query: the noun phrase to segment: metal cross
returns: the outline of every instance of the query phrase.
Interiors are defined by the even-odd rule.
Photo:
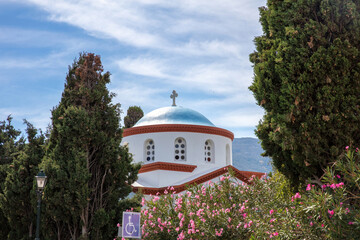
[[[170,94],[170,98],[174,99],[173,100],[173,102],[172,106],[176,106],[175,102],[175,98],[179,96],[178,95],[175,90],[173,90],[171,96]]]

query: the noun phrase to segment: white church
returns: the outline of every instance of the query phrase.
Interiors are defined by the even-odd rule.
[[[210,180],[214,182],[218,181],[219,177],[225,174],[231,169],[239,180],[245,182],[252,176],[261,177],[264,173],[244,171],[240,171],[232,165],[232,142],[234,138],[234,134],[226,129],[218,128],[204,116],[198,112],[188,108],[176,106],[175,99],[178,95],[174,90],[170,97],[174,100],[172,106],[160,108],[150,112],[143,117],[132,127],[124,130],[122,144],[127,145],[135,163],[141,163],[142,165],[138,175],[138,179],[132,186],[134,192],[140,191],[146,195],[162,194],[171,185],[177,193],[184,191],[186,186],[194,184],[201,184]]]

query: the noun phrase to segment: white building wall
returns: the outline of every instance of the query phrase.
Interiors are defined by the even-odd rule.
[[[232,164],[232,140],[223,136],[202,133],[182,132],[158,132],[156,133],[147,133],[128,136],[123,138],[122,144],[128,144],[129,150],[133,155],[134,162],[152,163],[152,161],[148,162],[146,160],[144,144],[148,139],[152,139],[155,144],[155,162],[163,162],[178,163],[202,166],[208,166],[217,167],[226,166],[226,145],[228,144],[230,148],[230,164]],[[175,160],[175,149],[174,147],[175,139],[182,136],[186,141],[186,161]],[[214,144],[215,163],[207,163],[204,159],[204,146],[206,140],[211,139]]]

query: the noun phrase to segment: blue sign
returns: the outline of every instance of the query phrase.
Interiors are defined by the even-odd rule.
[[[140,213],[134,212],[123,212],[122,227],[122,237],[127,238],[141,238],[140,216]]]

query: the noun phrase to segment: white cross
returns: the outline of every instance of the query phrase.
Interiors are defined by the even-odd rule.
[[[179,96],[178,95],[175,90],[173,90],[171,96],[170,94],[170,98],[174,99],[173,100],[173,102],[172,106],[176,106],[175,102],[175,98]]]

